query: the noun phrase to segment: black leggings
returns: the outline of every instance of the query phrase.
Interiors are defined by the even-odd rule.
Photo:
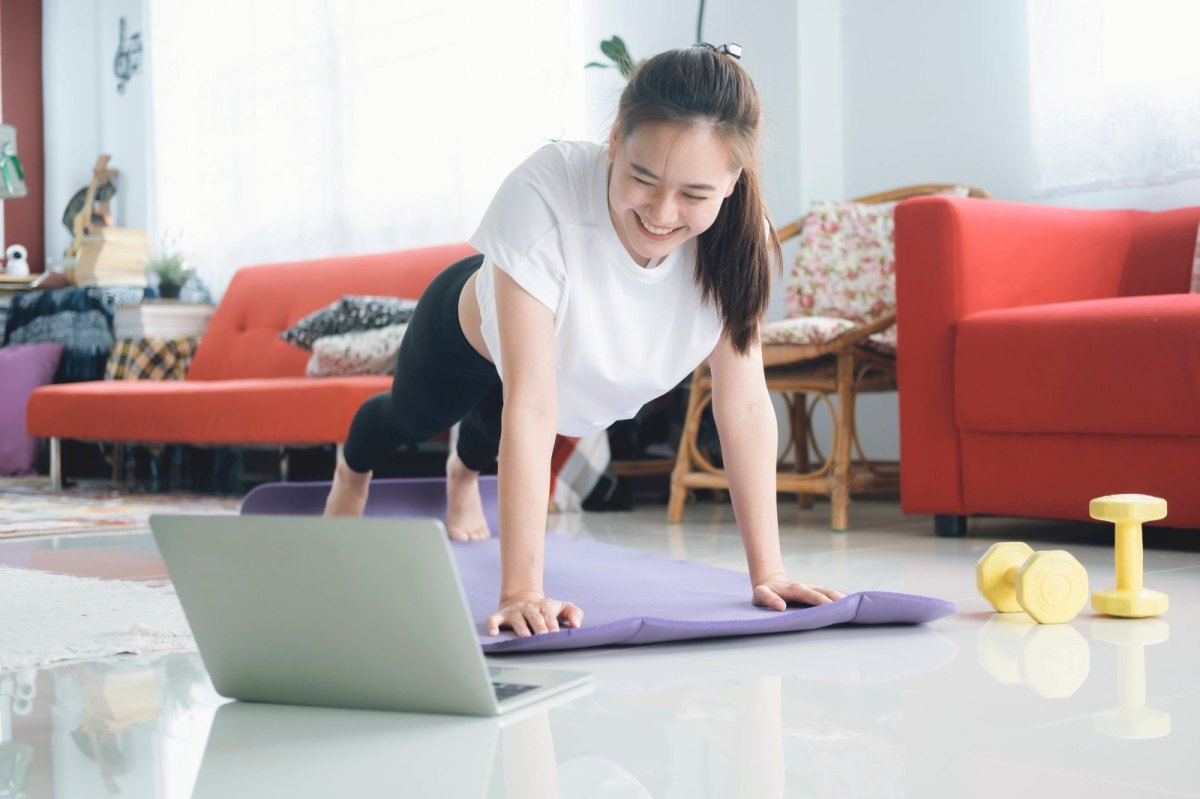
[[[495,366],[477,352],[464,335],[458,317],[458,299],[467,280],[481,267],[483,255],[474,255],[450,265],[431,282],[419,300],[401,343],[391,392],[378,394],[364,402],[354,417],[344,449],[345,462],[356,472],[372,471],[392,459],[400,446],[421,443],[461,421],[457,445],[458,456],[469,469],[483,471],[495,463],[499,451],[502,386]]]

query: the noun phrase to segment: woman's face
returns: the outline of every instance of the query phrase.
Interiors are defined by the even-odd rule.
[[[663,124],[649,124],[637,127],[631,135],[621,141],[610,139],[609,156],[611,167],[608,189],[609,213],[620,240],[633,259],[644,266],[652,259],[660,259],[688,240],[701,234],[713,224],[720,210],[722,201],[732,193],[742,170],[734,167],[729,148],[705,126],[681,127]]]

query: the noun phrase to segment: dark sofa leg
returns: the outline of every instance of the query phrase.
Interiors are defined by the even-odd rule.
[[[956,515],[934,515],[934,524],[936,536],[941,537],[965,537],[967,530],[967,517]]]

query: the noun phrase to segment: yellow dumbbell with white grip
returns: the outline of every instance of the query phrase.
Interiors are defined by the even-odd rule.
[[[1093,610],[1112,616],[1131,618],[1140,618],[1161,615],[1168,610],[1168,598],[1166,594],[1145,588],[1143,584],[1143,564],[1142,523],[1166,518],[1168,505],[1164,499],[1140,494],[1120,494],[1096,498],[1090,502],[1089,511],[1092,518],[1115,523],[1115,560],[1117,580],[1116,587],[1096,592],[1092,597]]]
[[[1024,610],[1036,621],[1042,624],[1055,624],[1068,622],[1075,617],[1088,601],[1088,582],[1086,570],[1072,555],[1062,550],[1036,552],[1022,542],[1000,542],[991,546],[977,564],[977,585],[980,592],[998,612],[1006,613]]]

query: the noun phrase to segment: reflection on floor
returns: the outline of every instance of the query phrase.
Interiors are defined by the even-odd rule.
[[[829,533],[825,505],[806,512],[787,502],[780,506],[784,550],[793,576],[846,590],[888,590],[940,596],[958,603],[958,614],[924,627],[834,628],[796,634],[515,656],[497,660],[592,671],[595,689],[499,721],[233,704],[215,695],[196,653],[76,663],[0,675],[0,797],[209,796],[685,797],[1200,796],[1200,766],[1193,751],[1200,736],[1200,619],[1200,563],[1195,534],[1147,534],[1146,584],[1171,596],[1171,611],[1161,618],[1129,621],[1100,617],[1087,610],[1067,626],[1035,625],[1024,614],[996,615],[974,589],[974,563],[995,540],[1027,540],[1037,549],[1067,548],[1085,565],[1095,588],[1113,582],[1113,550],[1102,527],[996,519],[975,520],[967,539],[936,539],[927,518],[903,516],[894,502],[856,502],[851,533]],[[740,540],[728,505],[689,506],[684,525],[668,526],[663,508],[552,518],[556,531],[744,571]],[[0,564],[139,580],[161,575],[153,541],[145,535],[53,537],[0,542]]]

